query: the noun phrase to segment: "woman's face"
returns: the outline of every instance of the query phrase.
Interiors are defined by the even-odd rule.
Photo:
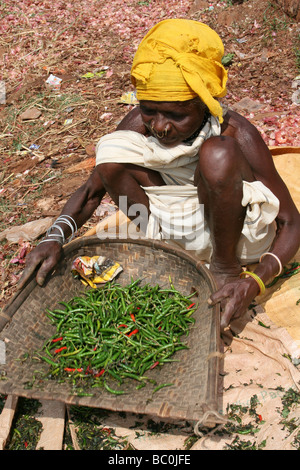
[[[167,102],[140,100],[140,110],[142,119],[144,124],[151,134],[158,138],[163,145],[171,147],[181,143],[193,135],[200,127],[203,121],[205,112],[205,106],[198,98],[186,101]]]

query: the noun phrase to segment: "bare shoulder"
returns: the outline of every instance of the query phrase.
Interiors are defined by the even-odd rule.
[[[146,135],[147,131],[145,125],[144,125],[142,120],[139,106],[137,106],[131,110],[122,120],[118,125],[116,130],[129,130],[137,132],[141,134]]]
[[[238,143],[251,168],[255,179],[263,183],[277,196],[281,203],[280,213],[292,213],[296,210],[288,190],[284,182],[276,169],[272,155],[268,147],[262,137],[257,128],[244,117],[233,111],[228,111],[222,124],[222,135],[233,137]]]
[[[244,155],[257,176],[261,173],[265,173],[271,169],[274,169],[272,156],[270,151],[257,128],[249,121],[244,117],[237,113],[231,110],[229,110],[225,116],[221,128],[222,135],[233,137],[238,143]]]
[[[232,110],[228,110],[228,111],[224,117],[224,121],[222,124],[221,129],[222,135],[228,135],[236,139],[242,147],[244,145],[244,141],[249,143],[249,141],[254,139],[258,141],[258,143],[263,142],[263,140],[259,132],[255,126],[251,122],[241,115],[236,112]]]

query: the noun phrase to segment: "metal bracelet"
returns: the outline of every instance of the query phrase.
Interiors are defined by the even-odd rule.
[[[262,254],[259,260],[259,262],[261,262],[263,258],[267,255],[269,255],[276,259],[277,262],[279,266],[279,270],[275,277],[279,276],[282,272],[282,264],[278,256],[271,252],[266,252]]]
[[[62,239],[62,245],[64,245],[66,241],[64,232],[62,228],[59,224],[66,224],[71,230],[71,234],[69,238],[68,237],[68,241],[72,240],[77,230],[78,230],[77,225],[74,219],[70,216],[66,214],[63,214],[59,216],[48,230],[47,233],[47,237],[53,236],[55,237],[60,236]],[[60,233],[60,235],[51,233],[53,229],[57,229]]]

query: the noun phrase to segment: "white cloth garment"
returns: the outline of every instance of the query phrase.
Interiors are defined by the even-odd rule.
[[[195,169],[198,159],[198,152],[203,142],[211,136],[220,135],[221,131],[219,121],[211,116],[199,135],[191,145],[182,144],[172,148],[164,147],[155,137],[146,137],[134,131],[116,131],[101,138],[96,148],[96,164],[112,162],[121,163],[130,163],[153,169],[160,173],[166,184],[162,186],[142,187],[150,200],[150,214],[146,231],[146,238],[163,240],[167,242],[178,244],[185,249],[192,251],[205,261],[209,261],[212,252],[211,239],[208,226],[204,218],[204,207],[198,202],[197,189],[193,183]],[[244,226],[237,249],[237,256],[246,263],[256,261],[263,252],[268,250],[274,238],[276,229],[275,221],[279,208],[279,200],[260,181],[250,182],[244,182],[242,205],[247,208]]]

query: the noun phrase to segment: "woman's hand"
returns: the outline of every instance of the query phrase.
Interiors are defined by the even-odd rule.
[[[209,300],[210,305],[214,305],[220,302],[221,308],[221,330],[223,330],[229,325],[231,320],[238,318],[245,314],[249,306],[253,300],[259,293],[259,287],[256,281],[252,278],[248,278],[244,279],[236,279],[226,283],[213,294],[211,296]]]
[[[37,268],[36,280],[41,287],[44,284],[46,277],[54,268],[60,260],[62,255],[62,247],[60,243],[56,241],[48,241],[40,244],[35,248],[31,251],[26,259],[26,266],[18,284],[18,290],[22,289],[28,280]]]

